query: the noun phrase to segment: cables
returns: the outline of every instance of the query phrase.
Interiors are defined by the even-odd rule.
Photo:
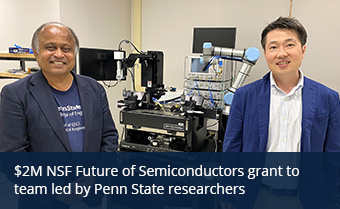
[[[145,54],[139,50],[138,49],[131,41],[127,40],[123,40],[119,43],[118,50],[122,51],[120,50],[122,50],[121,44],[124,43],[124,42],[129,44],[132,45],[135,50],[140,54]]]
[[[121,41],[120,42],[118,46],[118,50],[121,51],[122,51],[122,44],[125,43],[130,44],[133,48],[131,52],[133,51],[133,49],[140,54],[147,54],[144,52],[139,50],[131,41],[125,39]],[[134,74],[127,66],[126,70],[127,69],[131,75],[132,79],[133,87],[133,91],[135,91],[135,81]]]
[[[102,82],[106,88],[109,88],[117,86],[119,82],[117,80],[116,83],[112,85],[111,84],[107,84],[104,80]]]
[[[200,93],[197,82],[197,78],[195,78],[195,87],[197,88],[198,96],[200,96]]]
[[[203,69],[203,72],[210,68],[210,65],[211,67],[213,61],[216,59],[222,59],[233,60],[242,62],[243,60],[239,58],[237,58],[225,56],[221,57],[223,56],[214,55],[216,56],[211,57],[208,63],[208,65],[207,63]]]
[[[197,78],[195,78],[195,85],[187,94],[188,96],[193,94],[192,91],[196,89],[194,88],[197,88],[198,95],[200,96],[200,94],[197,82]]]
[[[130,69],[128,67],[127,69],[131,75],[133,84],[133,91],[135,91],[135,84],[134,75]]]
[[[218,121],[214,123],[206,126],[208,128],[212,127],[218,124],[220,122]]]
[[[118,46],[118,50],[121,51],[122,51],[122,46],[120,46],[124,43],[126,43],[132,45],[135,50],[140,54],[142,54],[144,53],[139,50],[138,49],[133,43],[128,40],[123,40],[121,41],[120,42]],[[118,85],[119,81],[118,80],[115,84],[111,85],[111,83],[107,83],[104,81],[102,81],[105,87],[108,88],[114,87]],[[127,69],[130,73],[132,78],[133,86],[133,91],[135,88],[135,84],[134,75],[131,71],[131,70],[127,68]],[[122,58],[124,58],[123,56]]]
[[[211,81],[209,76],[209,84],[208,88],[209,94],[209,99],[211,102],[212,103],[210,107],[211,108],[215,106],[215,104],[212,93],[210,86],[211,88]]]

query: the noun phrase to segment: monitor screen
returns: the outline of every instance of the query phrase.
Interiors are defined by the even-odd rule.
[[[213,46],[225,47],[230,48],[235,48],[236,32],[236,27],[224,27],[226,28],[220,27],[204,27],[206,28],[200,27],[195,27],[193,30],[193,53],[202,53],[203,51],[203,43],[206,42],[211,42]]]
[[[97,80],[116,80],[116,62],[113,57],[113,50],[102,49],[88,48],[80,48],[78,56],[78,72],[79,74],[91,77]],[[123,73],[126,74],[126,72]]]

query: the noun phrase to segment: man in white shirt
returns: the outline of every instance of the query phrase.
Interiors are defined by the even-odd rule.
[[[231,108],[224,140],[223,151],[228,152],[332,152],[340,151],[340,107],[339,96],[337,92],[304,76],[300,68],[306,50],[307,32],[301,23],[295,19],[291,18],[280,17],[265,28],[261,35],[261,42],[270,72],[261,79],[238,89],[235,94]],[[285,187],[285,185],[273,183],[262,187],[271,193],[276,189],[271,186]],[[290,188],[282,188],[287,190],[286,194],[292,194],[296,196],[297,192]]]
[[[264,49],[264,54],[270,71],[261,79],[238,89],[235,93],[229,116],[224,142],[223,151],[228,152],[264,152],[268,151],[273,152],[277,151],[284,152],[324,152],[340,151],[340,109],[339,94],[335,91],[304,76],[300,68],[306,49],[307,33],[303,26],[295,19],[281,17],[270,24],[263,30],[262,35],[261,43]]]

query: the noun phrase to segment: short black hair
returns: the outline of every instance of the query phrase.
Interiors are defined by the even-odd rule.
[[[261,36],[261,44],[263,48],[264,49],[265,49],[266,39],[268,33],[273,30],[278,29],[285,29],[292,30],[296,32],[298,37],[300,41],[302,46],[303,46],[306,44],[307,40],[307,33],[303,25],[297,20],[293,18],[285,17],[279,17],[278,19],[271,23],[266,26],[263,30]]]

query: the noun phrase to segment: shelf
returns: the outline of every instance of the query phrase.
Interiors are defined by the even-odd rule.
[[[6,53],[0,53],[0,59],[5,60],[20,60],[24,59],[30,61],[35,61],[35,56],[32,54],[22,54]]]
[[[32,54],[28,54],[4,53],[0,53],[0,60],[11,60],[20,61],[20,65],[21,69],[26,70],[25,66],[25,62],[28,61],[36,61],[35,56]],[[19,74],[4,72],[0,72],[0,77],[13,78],[21,78],[25,77],[30,74]]]
[[[27,74],[20,74],[5,72],[0,72],[0,77],[5,78],[16,78],[20,79],[25,77],[31,74],[25,73]]]

